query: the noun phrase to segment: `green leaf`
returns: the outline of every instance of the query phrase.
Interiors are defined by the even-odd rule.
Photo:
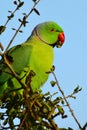
[[[18,21],[21,22],[23,21],[19,18]]]
[[[77,93],[83,89],[78,85],[74,90],[74,93]]]
[[[9,20],[13,18],[14,16],[13,12],[10,16],[7,16]]]
[[[28,14],[25,13],[21,13],[25,16]]]
[[[12,13],[12,11],[8,10],[9,13]]]
[[[55,81],[50,81],[51,86],[54,87],[56,83]]]
[[[68,130],[73,130],[73,129],[69,127]]]
[[[63,99],[61,102],[63,105],[65,103]]]
[[[6,28],[5,26],[0,26],[0,33],[1,35],[3,31],[4,32]]]
[[[33,130],[44,130],[44,127],[42,126],[33,126]]]
[[[58,104],[58,109],[60,114],[63,115],[64,113],[64,112],[63,108],[59,105]]]
[[[16,29],[14,28],[11,29],[16,31]]]
[[[52,72],[55,70],[55,66],[53,65],[51,69],[51,73]]]
[[[16,5],[17,5],[17,1],[12,2]]]
[[[39,11],[35,8],[33,9],[36,14],[39,15],[40,15]]]
[[[3,123],[3,125],[6,125],[8,122],[8,118],[6,118]]]
[[[18,31],[21,33],[23,33],[23,31],[21,30]]]
[[[38,0],[33,0],[31,1],[36,2]]]
[[[25,2],[20,2],[18,6],[18,8],[22,7],[24,3]]]

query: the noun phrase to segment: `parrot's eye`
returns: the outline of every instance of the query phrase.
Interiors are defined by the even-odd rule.
[[[53,27],[50,31],[53,32],[55,31]]]
[[[58,32],[58,30],[56,30],[53,28],[49,31],[54,32]]]

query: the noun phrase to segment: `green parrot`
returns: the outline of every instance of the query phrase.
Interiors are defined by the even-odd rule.
[[[6,58],[16,74],[18,74],[19,78],[20,78],[22,83],[26,85],[26,81],[31,69],[35,74],[36,75],[32,77],[31,85],[32,91],[36,91],[45,83],[48,78],[49,74],[46,72],[49,72],[52,66],[54,57],[54,52],[53,50],[56,45],[56,47],[60,47],[63,45],[65,38],[63,30],[58,24],[52,21],[48,21],[40,24],[36,26],[32,32],[30,37],[27,40],[27,41],[19,45],[17,45],[8,50],[6,54]],[[10,70],[6,64],[4,64],[4,62],[3,57],[0,61],[0,97],[4,95],[3,94],[8,92],[10,90],[21,88],[21,85],[17,79],[12,75]],[[19,90],[19,93],[21,93],[21,90]]]

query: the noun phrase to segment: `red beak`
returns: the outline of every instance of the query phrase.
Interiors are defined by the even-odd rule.
[[[63,32],[61,32],[58,36],[58,41],[56,46],[59,48],[60,47],[64,44],[65,38],[65,36]]]
[[[65,36],[63,32],[58,35],[58,40],[63,44],[65,40]]]

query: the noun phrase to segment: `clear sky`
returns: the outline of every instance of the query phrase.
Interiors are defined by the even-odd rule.
[[[60,84],[66,95],[71,94],[74,89],[77,85],[79,85],[83,87],[82,91],[78,93],[76,97],[77,97],[76,100],[72,99],[69,99],[72,109],[73,109],[78,120],[82,126],[87,122],[87,0],[81,1],[83,0],[66,0],[68,1],[62,0],[41,0],[37,6],[37,8],[40,12],[40,16],[37,16],[34,12],[29,18],[29,23],[26,28],[22,28],[24,32],[23,34],[18,34],[13,43],[12,46],[23,42],[27,39],[30,34],[32,30],[37,24],[45,21],[49,21],[49,20],[57,22],[63,29],[65,33],[65,43],[62,48],[58,49],[56,47],[55,52],[54,64],[56,68],[55,72],[59,81]],[[21,13],[25,12],[27,13],[31,8],[33,4],[32,0],[26,0],[24,5],[25,6],[21,8],[21,10],[16,13],[15,17],[7,26],[7,30],[0,37],[0,42],[2,42],[4,46],[5,47],[6,47],[14,33],[15,32],[10,29],[13,27],[17,28],[19,24],[20,23],[16,21],[19,17],[23,18],[22,17]],[[11,10],[12,10],[16,7],[12,4],[12,0],[7,1],[3,0],[4,1],[0,1],[0,25],[4,24],[7,18],[8,12],[6,11]],[[60,127],[65,127],[67,128],[69,126],[73,128],[74,130],[78,130],[78,127],[74,120],[71,116],[69,110],[65,108],[66,115],[67,113],[69,118],[61,120],[59,116],[56,120],[56,121]],[[50,91],[52,92],[57,91],[57,87],[53,88],[51,88],[49,81],[54,79],[51,75],[50,77],[46,84],[44,85],[43,90],[45,92]]]

